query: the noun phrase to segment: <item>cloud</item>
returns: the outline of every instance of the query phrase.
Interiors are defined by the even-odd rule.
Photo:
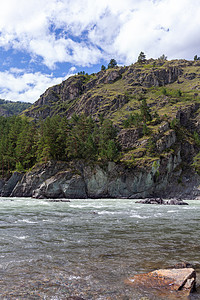
[[[73,67],[70,68],[68,73],[70,74],[74,74],[76,72],[77,68],[73,66]]]
[[[91,22],[90,16],[96,13],[92,10],[86,11],[84,7],[84,1],[82,2],[78,0],[73,1],[39,0],[31,0],[27,1],[21,0],[20,3],[16,0],[8,0],[2,5],[0,13],[0,46],[6,49],[12,48],[21,51],[26,51],[34,57],[38,56],[42,57],[44,64],[51,69],[54,69],[56,63],[69,62],[84,66],[92,65],[102,58],[102,52],[93,44],[82,40],[82,34]],[[79,40],[77,41],[69,36],[79,37]],[[87,7],[90,7],[90,1],[87,1]],[[79,16],[81,21],[76,18]],[[86,24],[83,23],[85,18]]]
[[[72,72],[64,77],[55,78],[51,75],[43,74],[39,72],[33,73],[25,73],[25,70],[15,68],[11,68],[8,72],[0,72],[0,98],[10,100],[16,101],[29,102],[33,103],[38,99],[42,92],[44,92],[48,87],[59,83],[68,78],[72,73]]]
[[[176,58],[192,59],[195,54],[200,55],[200,38],[199,34],[200,20],[200,11],[199,0],[112,0],[19,0],[7,0],[1,2],[0,19],[0,47],[6,51],[10,49],[14,50],[18,53],[22,53],[27,57],[31,57],[26,69],[15,68],[25,64],[16,64],[10,69],[12,61],[9,56],[2,60],[2,70],[8,69],[0,73],[0,97],[14,100],[35,101],[46,88],[63,80],[61,75],[58,79],[53,75],[44,74],[34,71],[29,71],[31,62],[38,63],[36,71],[45,66],[54,72],[59,65],[67,62],[74,68],[78,66],[87,67],[107,62],[112,58],[116,59],[118,63],[123,65],[135,62],[140,52],[144,51],[147,57],[156,58],[163,54],[167,55],[169,59]],[[76,71],[71,69],[68,73]]]
[[[198,0],[178,0],[174,1],[170,0],[104,0],[100,1],[96,0],[19,0],[8,0],[1,4],[0,19],[0,46],[6,49],[12,48],[23,51],[26,51],[34,57],[38,56],[42,58],[43,62],[48,68],[53,69],[56,67],[56,63],[69,62],[77,65],[88,66],[97,63],[104,58],[108,59],[112,56],[124,63],[129,63],[135,61],[140,51],[145,51],[149,57],[156,57],[164,53],[171,57],[180,57],[181,55],[188,58],[198,50],[199,38],[198,30],[200,23],[200,9]]]
[[[140,1],[139,0],[135,10],[129,12],[127,21],[122,24],[120,28],[120,32],[116,38],[113,47],[119,57],[123,58],[127,64],[135,61],[140,51],[144,51],[148,57],[152,57],[156,58],[165,53],[170,58],[182,58],[191,59],[198,50],[198,47],[200,40],[198,33],[198,29],[200,25],[200,21],[199,17],[200,10],[198,5],[198,1],[181,0],[174,1],[170,0],[150,1]]]

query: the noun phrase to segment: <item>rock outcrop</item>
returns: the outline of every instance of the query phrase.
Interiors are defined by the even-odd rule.
[[[16,184],[9,196],[18,197],[22,196],[26,197],[43,198],[87,198],[86,187],[83,178],[78,174],[74,174],[75,170],[72,168],[70,169],[68,164],[60,162],[47,162],[49,163],[40,166],[36,166],[33,170],[25,174],[22,178],[22,180],[19,180],[17,186]]]
[[[177,156],[171,155],[168,160],[162,159],[152,163],[147,169],[141,169],[128,168],[123,164],[111,162],[104,166],[99,164],[89,165],[84,162],[67,163],[51,161],[46,164],[36,166],[31,171],[24,174],[13,174],[5,184],[3,181],[0,190],[1,196],[26,197],[57,199],[86,198],[124,198],[139,199],[152,196],[156,194],[160,196],[168,192],[168,188],[167,183],[173,175],[176,176],[175,170],[179,161]],[[165,204],[185,204],[181,201],[173,199],[169,202],[165,201]],[[156,174],[160,169],[161,175]]]
[[[13,190],[14,190],[19,181],[21,180],[23,175],[17,172],[15,172],[4,185],[2,183],[1,186],[1,196],[3,197],[7,197],[11,195]]]
[[[196,283],[196,271],[192,268],[183,268],[181,269],[162,269],[158,270],[145,274],[140,274],[126,280],[125,283],[130,285],[135,288],[143,290],[150,290],[154,292],[161,297],[166,297],[166,299],[174,294],[180,297],[188,297],[191,292],[195,291]]]
[[[129,94],[136,94],[142,91],[141,86],[144,90],[153,86],[158,87],[175,82],[182,73],[182,69],[178,66],[170,66],[147,69],[133,65],[129,67],[118,67],[104,71],[101,71],[93,75],[84,75],[72,76],[58,85],[48,88],[40,97],[30,109],[23,113],[27,116],[36,119],[41,118],[45,119],[46,117],[54,115],[56,113],[64,114],[70,118],[74,112],[78,113],[84,113],[87,115],[97,115],[102,114],[107,117],[130,101]],[[111,85],[120,82],[122,89],[114,91],[105,85]],[[127,85],[129,92],[126,91]]]

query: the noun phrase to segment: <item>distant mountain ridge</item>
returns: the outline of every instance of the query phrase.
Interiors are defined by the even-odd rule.
[[[0,116],[8,117],[11,116],[20,114],[23,111],[30,107],[32,104],[27,102],[23,102],[17,101],[17,102],[1,99],[0,100]]]

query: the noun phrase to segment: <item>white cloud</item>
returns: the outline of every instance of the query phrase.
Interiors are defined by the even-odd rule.
[[[140,2],[135,11],[130,12],[129,17],[121,26],[119,35],[116,38],[113,47],[117,54],[123,58],[128,63],[135,62],[140,51],[144,51],[148,57],[158,57],[164,53],[170,58],[181,58],[192,59],[196,51],[198,52],[199,50],[200,39],[198,33],[198,29],[200,25],[200,21],[199,17],[200,13],[200,9],[198,5],[198,1],[180,0],[175,1],[169,0],[163,0],[155,2],[146,0]]]
[[[44,91],[50,86],[60,83],[64,80],[68,78],[71,74],[64,77],[55,78],[51,75],[44,75],[39,72],[35,73],[24,73],[22,69],[13,68],[6,72],[0,72],[0,98],[9,100],[18,101],[31,102],[31,103],[35,102]]]
[[[76,72],[77,68],[74,66],[70,68],[68,73],[70,74],[74,74]]]
[[[124,63],[129,63],[135,60],[140,51],[145,51],[149,57],[156,57],[163,53],[171,57],[178,57],[183,56],[188,59],[198,50],[199,42],[199,37],[198,30],[200,23],[200,8],[198,0],[160,0],[156,1],[150,0],[67,0],[8,0],[1,3],[0,20],[0,46],[7,48],[12,47],[19,50],[27,51],[31,54],[41,56],[45,65],[53,69],[57,62],[71,62],[74,64],[85,66],[96,63],[104,57],[108,58],[112,56]],[[55,30],[59,30],[60,34],[56,34]],[[100,47],[103,51],[98,51]]]
[[[200,21],[200,11],[199,0],[114,0],[16,0],[1,1],[0,20],[0,46],[7,50],[11,48],[31,55],[35,63],[40,56],[39,61],[52,70],[56,68],[56,63],[69,62],[75,66],[88,66],[100,63],[102,59],[109,61],[110,58],[114,58],[121,64],[128,64],[136,61],[140,51],[144,51],[147,56],[156,58],[163,54],[170,58],[181,58],[192,59],[195,54],[200,55],[200,37],[199,33]],[[0,97],[8,99],[28,101],[34,102],[46,88],[61,81],[62,77],[58,78],[40,73],[24,71],[14,68],[0,74],[0,87],[2,91]],[[8,67],[9,57],[2,64]],[[71,69],[69,73],[76,70]]]
[[[8,0],[1,6],[0,17],[0,46],[6,49],[12,48],[23,51],[27,51],[33,56],[38,55],[43,58],[43,63],[48,67],[54,69],[57,62],[69,62],[86,66],[97,62],[102,56],[102,55],[95,45],[86,43],[87,42],[81,40],[82,31],[86,29],[91,22],[91,17],[95,13],[94,9],[86,11],[85,2],[88,8],[92,6],[90,1],[76,1],[36,0],[38,1],[32,0],[27,1],[23,0],[19,1],[15,0]],[[75,41],[67,35],[74,35],[81,38],[79,41]],[[52,29],[61,31],[60,35],[57,35]]]

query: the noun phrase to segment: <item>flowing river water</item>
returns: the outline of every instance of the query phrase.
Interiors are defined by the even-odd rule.
[[[0,299],[66,299],[73,296],[78,296],[87,300],[92,299],[119,299],[123,300],[158,299],[153,293],[145,291],[137,291],[123,283],[125,279],[136,274],[147,272],[160,268],[165,268],[180,262],[186,261],[192,263],[196,268],[198,281],[200,278],[200,201],[187,201],[189,206],[166,206],[137,204],[134,200],[119,199],[73,200],[69,203],[63,202],[50,202],[46,200],[37,200],[26,198],[0,198]],[[200,286],[191,299],[200,299]]]

